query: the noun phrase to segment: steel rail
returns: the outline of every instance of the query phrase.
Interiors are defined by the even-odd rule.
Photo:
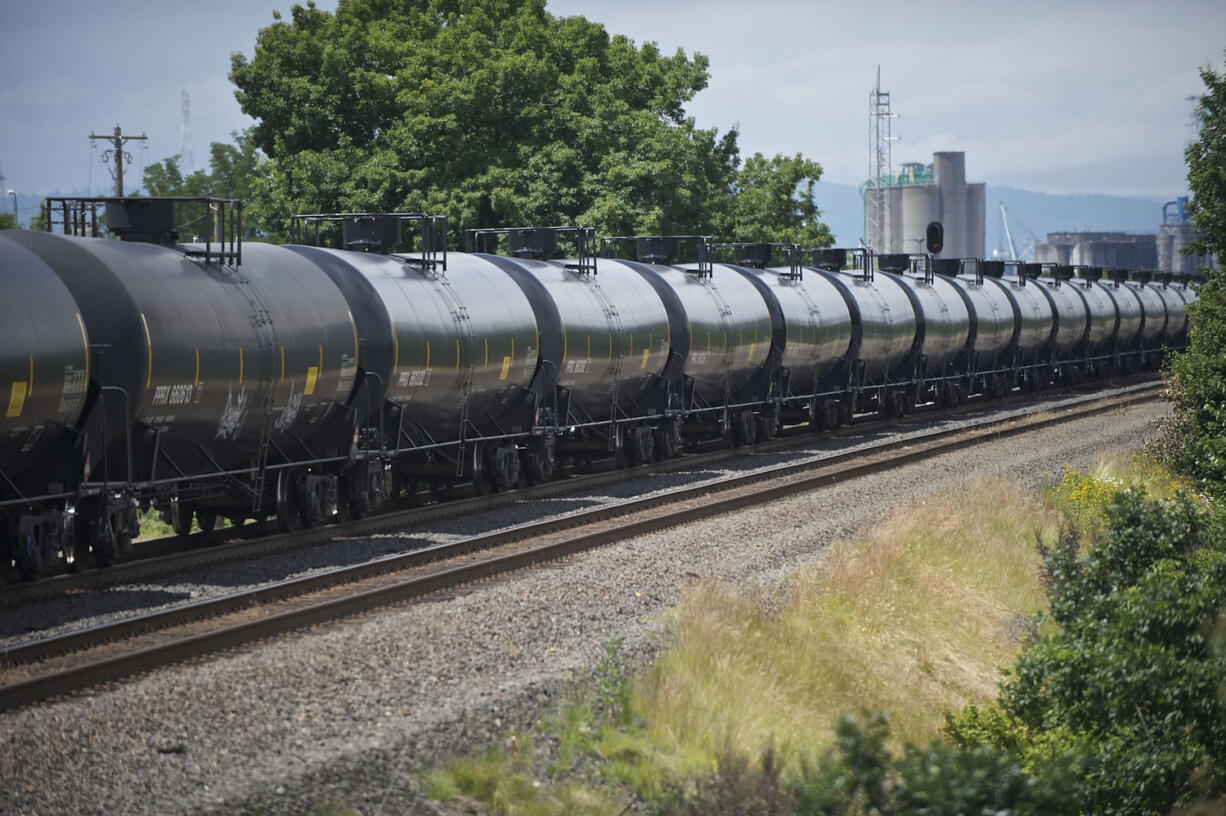
[[[892,440],[873,447],[780,466],[710,484],[689,487],[485,535],[284,582],[278,584],[13,647],[0,655],[10,665],[198,620],[233,613],[389,573],[417,568],[434,559],[459,556],[521,540],[554,537],[545,543],[454,566],[441,566],[378,586],[246,620],[42,674],[0,687],[0,711],[13,708],[236,646],[541,563],[612,542],[722,514],[972,446],[1147,401],[1154,397],[1157,386],[1110,398],[1090,400],[1039,416],[986,420],[973,427],[928,432],[917,439]],[[664,505],[675,505],[666,512],[650,512]]]

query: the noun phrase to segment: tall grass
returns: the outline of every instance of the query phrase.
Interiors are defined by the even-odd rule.
[[[924,743],[939,736],[947,712],[995,698],[998,679],[1033,629],[1033,614],[1045,606],[1042,563],[1036,541],[1055,542],[1070,524],[1086,537],[1118,487],[1137,483],[1163,498],[1183,486],[1166,471],[1128,453],[1109,455],[1087,474],[1069,472],[1039,495],[1003,478],[977,480],[960,493],[937,496],[900,509],[862,540],[837,542],[820,563],[796,573],[782,594],[707,583],[694,588],[667,617],[669,643],[655,664],[631,676],[613,640],[588,685],[530,735],[518,735],[515,752],[496,748],[427,773],[422,782],[437,799],[480,801],[495,813],[618,813],[627,801],[672,802],[686,783],[744,758],[753,761],[769,748],[785,774],[832,746],[838,716],[861,711],[888,713],[893,744]]]
[[[826,746],[839,713],[863,709],[889,711],[897,740],[925,741],[937,735],[946,710],[993,695],[1000,670],[1012,661],[1031,615],[1044,604],[1034,538],[1054,532],[1054,520],[1040,503],[1005,480],[984,480],[958,495],[943,496],[899,511],[863,541],[837,543],[826,561],[797,575],[780,610],[712,583],[699,587],[680,604],[671,621],[672,646],[636,687],[635,706],[659,742],[679,752],[709,757],[718,743],[754,756],[772,741],[785,762]]]

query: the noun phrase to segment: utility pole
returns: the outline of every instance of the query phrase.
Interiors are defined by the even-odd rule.
[[[143,133],[139,136],[124,136],[119,125],[117,123],[111,136],[99,135],[91,132],[89,139],[94,140],[104,140],[109,142],[113,145],[112,149],[104,152],[102,158],[104,164],[113,159],[114,166],[111,172],[115,181],[114,192],[115,197],[119,198],[123,197],[123,163],[125,159],[130,163],[132,159],[131,154],[125,152],[123,148],[128,141],[141,140],[146,140],[147,136]]]

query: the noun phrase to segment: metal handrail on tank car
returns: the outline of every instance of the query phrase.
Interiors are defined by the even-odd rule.
[[[619,243],[636,242],[636,261],[656,265],[673,265],[678,259],[663,252],[667,242],[695,241],[697,249],[697,267],[693,269],[682,267],[683,271],[702,277],[711,277],[713,273],[713,244],[710,236],[694,234],[679,234],[675,235],[648,235],[610,236],[601,238],[601,254],[608,258],[618,258],[615,248]],[[643,253],[643,242],[658,242],[651,245],[656,247],[657,253]]]
[[[68,196],[64,197],[50,197],[44,200],[45,232],[53,232],[57,223],[61,227],[64,235],[80,235],[84,237],[102,237],[97,218],[98,205],[118,205],[122,207],[150,202],[175,204],[174,212],[179,204],[193,203],[206,204],[215,216],[213,230],[206,232],[203,251],[187,245],[201,242],[181,242],[176,230],[172,235],[175,247],[189,257],[202,259],[206,264],[232,262],[234,266],[242,265],[242,199],[230,199],[205,196],[154,196],[134,198]],[[89,205],[90,221],[90,233],[84,236],[84,218],[74,217],[70,222],[70,214],[82,217],[86,209],[85,205]],[[62,217],[58,223],[52,220],[57,210],[53,203],[57,204]],[[212,244],[217,243],[220,248],[213,251]],[[71,222],[73,230],[68,230]]]
[[[342,223],[346,221],[394,219],[398,222],[415,222],[419,225],[420,257],[414,257],[410,252],[394,254],[405,261],[425,268],[447,272],[447,246],[446,242],[447,216],[405,212],[353,212],[348,213],[322,213],[290,216],[291,241],[298,242],[305,238],[305,227],[313,226],[314,246],[320,246],[320,225],[331,223]],[[380,248],[389,254],[392,246]],[[364,246],[362,251],[373,251]]]
[[[564,268],[583,274],[597,275],[597,258],[595,250],[595,229],[591,227],[573,226],[534,226],[530,227],[498,228],[477,228],[465,230],[466,250],[471,253],[476,252],[490,252],[493,248],[487,246],[487,239],[505,235],[513,241],[516,237],[530,238],[542,235],[551,235],[555,241],[558,235],[573,235],[576,248],[576,261],[569,263],[563,263]],[[543,244],[535,247],[526,246],[521,249],[521,257],[534,257],[540,260],[550,260],[555,247],[544,248]]]

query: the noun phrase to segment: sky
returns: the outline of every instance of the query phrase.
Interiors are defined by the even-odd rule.
[[[742,154],[802,153],[824,166],[823,181],[859,185],[869,174],[868,105],[878,66],[893,109],[893,163],[930,160],[934,150],[965,150],[968,180],[1051,193],[1100,193],[1169,199],[1186,192],[1182,150],[1190,135],[1191,97],[1204,91],[1197,68],[1208,65],[1221,72],[1226,41],[1226,3],[1221,0],[1062,0],[952,2],[780,0],[548,0],[548,11],[558,16],[583,15],[635,40],[709,56],[711,79],[687,108],[701,127],[739,128]],[[209,145],[253,123],[241,112],[228,79],[231,52],[252,55],[257,33],[279,8],[288,18],[289,0],[106,0],[0,0],[0,171],[23,198],[81,189],[108,195],[112,178],[88,136],[122,126],[124,134],[149,136],[127,146],[133,160],[126,178],[129,191],[144,167],[180,151],[182,91],[189,92],[192,152],[197,169],[206,165]],[[337,0],[318,0],[319,7],[334,10]]]

